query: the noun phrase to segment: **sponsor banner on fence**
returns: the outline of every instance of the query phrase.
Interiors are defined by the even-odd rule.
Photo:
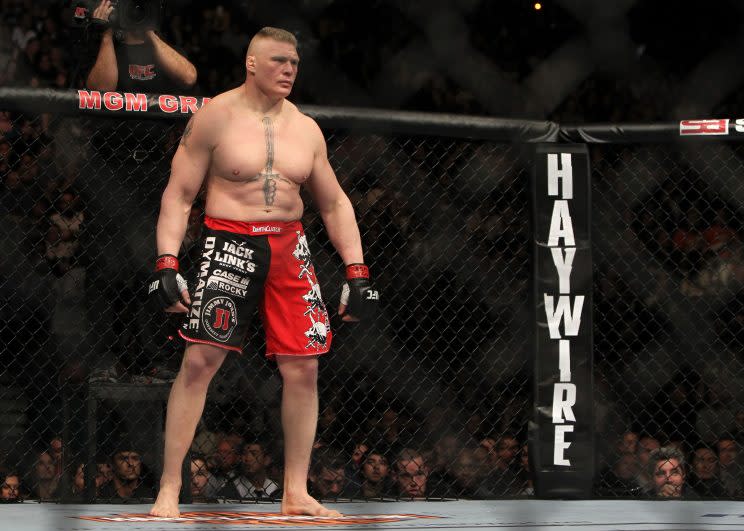
[[[590,495],[593,475],[592,308],[592,275],[590,211],[590,173],[588,151],[585,145],[538,145],[536,151],[532,188],[533,228],[534,345],[535,406],[530,431],[531,455],[534,467],[536,494],[543,497],[585,497]]]

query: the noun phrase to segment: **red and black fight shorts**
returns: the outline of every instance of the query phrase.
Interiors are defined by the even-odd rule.
[[[305,356],[328,353],[332,337],[329,320],[312,263],[307,240],[300,222],[243,222],[217,219],[205,216],[201,256],[198,263],[196,282],[192,289],[190,308],[179,333],[188,342],[204,343],[240,352],[257,304],[263,322],[267,345],[266,356],[285,355]]]

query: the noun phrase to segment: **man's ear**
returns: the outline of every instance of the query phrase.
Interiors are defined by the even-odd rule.
[[[255,56],[249,54],[246,58],[246,67],[247,71],[251,73],[255,72]]]

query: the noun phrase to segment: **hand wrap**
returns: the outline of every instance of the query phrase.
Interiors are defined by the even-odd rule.
[[[346,305],[345,313],[362,320],[372,317],[376,312],[378,307],[380,296],[378,290],[372,287],[369,276],[369,268],[363,264],[351,264],[346,267],[346,281],[342,286],[340,302],[342,305]]]
[[[186,280],[178,273],[179,263],[177,257],[169,254],[159,255],[156,261],[155,268],[154,277],[149,285],[148,291],[148,295],[152,296],[156,296],[162,306],[167,308],[179,302],[186,304],[181,294],[182,290],[188,290],[188,286]]]

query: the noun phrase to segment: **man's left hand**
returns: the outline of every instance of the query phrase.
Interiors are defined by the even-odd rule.
[[[378,290],[372,287],[369,276],[369,268],[363,264],[349,264],[346,269],[346,282],[343,284],[338,312],[343,321],[356,321],[368,319],[376,313],[379,303],[380,295]]]

